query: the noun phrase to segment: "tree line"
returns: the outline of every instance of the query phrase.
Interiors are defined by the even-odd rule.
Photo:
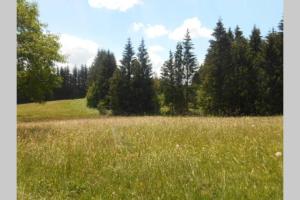
[[[183,40],[177,43],[175,51],[169,51],[169,58],[162,64],[160,77],[154,77],[151,62],[143,39],[139,45],[136,52],[129,38],[125,45],[120,66],[117,66],[114,54],[108,50],[99,50],[90,68],[82,65],[79,69],[75,67],[71,73],[69,68],[55,68],[56,62],[64,62],[64,57],[59,53],[60,45],[58,41],[58,37],[45,31],[46,26],[38,20],[38,11],[36,3],[29,3],[24,0],[17,0],[17,102],[42,102],[48,100],[78,98],[87,97],[87,106],[98,109],[102,113],[111,112],[118,115],[143,114],[157,114],[161,113],[174,114],[188,114],[195,113],[209,115],[271,115],[283,113],[283,19],[279,24],[277,30],[273,29],[263,38],[258,27],[254,27],[248,39],[237,25],[234,30],[225,28],[220,19],[216,24],[204,62],[199,67],[190,34],[188,30]]]
[[[52,95],[47,99],[52,100],[70,99],[83,98],[86,96],[88,79],[88,70],[87,66],[83,65],[79,68],[75,66],[70,72],[70,68],[68,66],[64,67],[58,67],[56,68],[56,72],[57,76],[61,78],[61,86],[57,88],[55,88]]]
[[[249,39],[244,36],[242,30],[237,26],[232,33],[230,28],[226,31],[221,20],[219,20],[213,33],[213,38],[210,42],[210,46],[207,52],[204,63],[200,68],[195,78],[195,84],[198,89],[198,104],[204,113],[220,115],[264,115],[283,114],[283,20],[281,20],[278,26],[278,30],[272,29],[265,38],[262,37],[259,29],[255,25]]]
[[[129,38],[124,48],[123,57],[121,61],[121,66],[117,67],[115,57],[111,52],[103,50],[99,51],[90,69],[90,80],[87,95],[87,105],[90,107],[98,108],[100,112],[104,112],[111,110],[113,114],[154,114],[159,112],[159,107],[152,77],[152,68],[147,50],[143,39],[141,42],[136,55],[135,53],[130,39]]]
[[[117,66],[113,54],[108,51],[100,51],[91,68],[95,74],[94,80],[89,87],[87,95],[88,106],[97,108],[102,112],[110,110],[115,114],[154,114],[166,108],[168,114],[185,114],[198,113],[209,115],[271,115],[283,113],[283,21],[279,22],[278,30],[272,29],[264,39],[261,35],[260,30],[255,25],[249,38],[245,37],[238,25],[233,31],[225,28],[220,19],[216,24],[204,62],[201,66],[198,66],[196,57],[193,51],[194,47],[188,29],[183,41],[177,43],[175,52],[170,51],[168,59],[161,68],[161,75],[159,79],[153,77],[151,64],[143,39],[136,55],[129,39],[124,49],[121,66]]]

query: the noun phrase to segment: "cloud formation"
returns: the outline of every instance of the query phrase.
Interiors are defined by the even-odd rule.
[[[61,34],[60,36],[61,50],[60,48],[61,53],[65,55],[66,57],[66,63],[65,65],[72,67],[76,65],[79,66],[82,64],[87,64],[89,67],[93,61],[93,60],[97,53],[99,46],[98,44],[90,40],[82,39],[78,37],[72,35],[66,34]]]
[[[128,10],[128,9],[133,7],[134,6],[142,3],[142,0],[88,0],[89,5],[94,8],[103,8],[111,10],[116,10],[124,12]]]
[[[163,25],[149,25],[151,24],[145,25],[140,22],[134,22],[132,26],[132,30],[136,32],[141,31],[143,31],[148,38],[154,38],[163,36],[167,35],[170,39],[178,41],[183,39],[185,34],[186,34],[187,29],[189,29],[191,37],[194,38],[210,38],[213,31],[213,30],[203,26],[201,22],[197,17],[195,17],[184,20],[183,24],[179,26],[173,30],[169,30]]]
[[[186,19],[183,23],[183,24],[175,29],[171,32],[169,34],[169,38],[175,40],[180,40],[185,37],[184,36],[186,33],[187,29],[189,29],[191,37],[194,38],[210,38],[213,31],[210,29],[202,25],[200,20],[196,17],[192,17],[194,18]]]
[[[149,25],[145,28],[144,32],[145,31],[146,36],[150,38],[154,38],[162,36],[167,35],[169,31],[162,25],[155,25],[153,26]]]

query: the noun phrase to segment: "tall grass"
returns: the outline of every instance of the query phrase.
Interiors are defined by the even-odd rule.
[[[17,155],[18,199],[240,199],[259,199],[274,200],[283,198],[282,157],[275,152],[282,152],[282,117],[243,117],[239,118],[191,117],[110,117],[98,119],[85,119],[45,122],[18,122],[18,150]]]

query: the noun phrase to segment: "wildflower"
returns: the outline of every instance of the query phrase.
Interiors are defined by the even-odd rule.
[[[275,156],[278,157],[282,156],[282,153],[281,152],[277,152],[276,151]]]

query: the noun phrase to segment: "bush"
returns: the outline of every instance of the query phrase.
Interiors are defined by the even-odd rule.
[[[99,101],[98,106],[97,104],[97,108],[98,110],[100,115],[106,115],[110,114],[110,112],[108,108],[107,103],[104,101]]]

